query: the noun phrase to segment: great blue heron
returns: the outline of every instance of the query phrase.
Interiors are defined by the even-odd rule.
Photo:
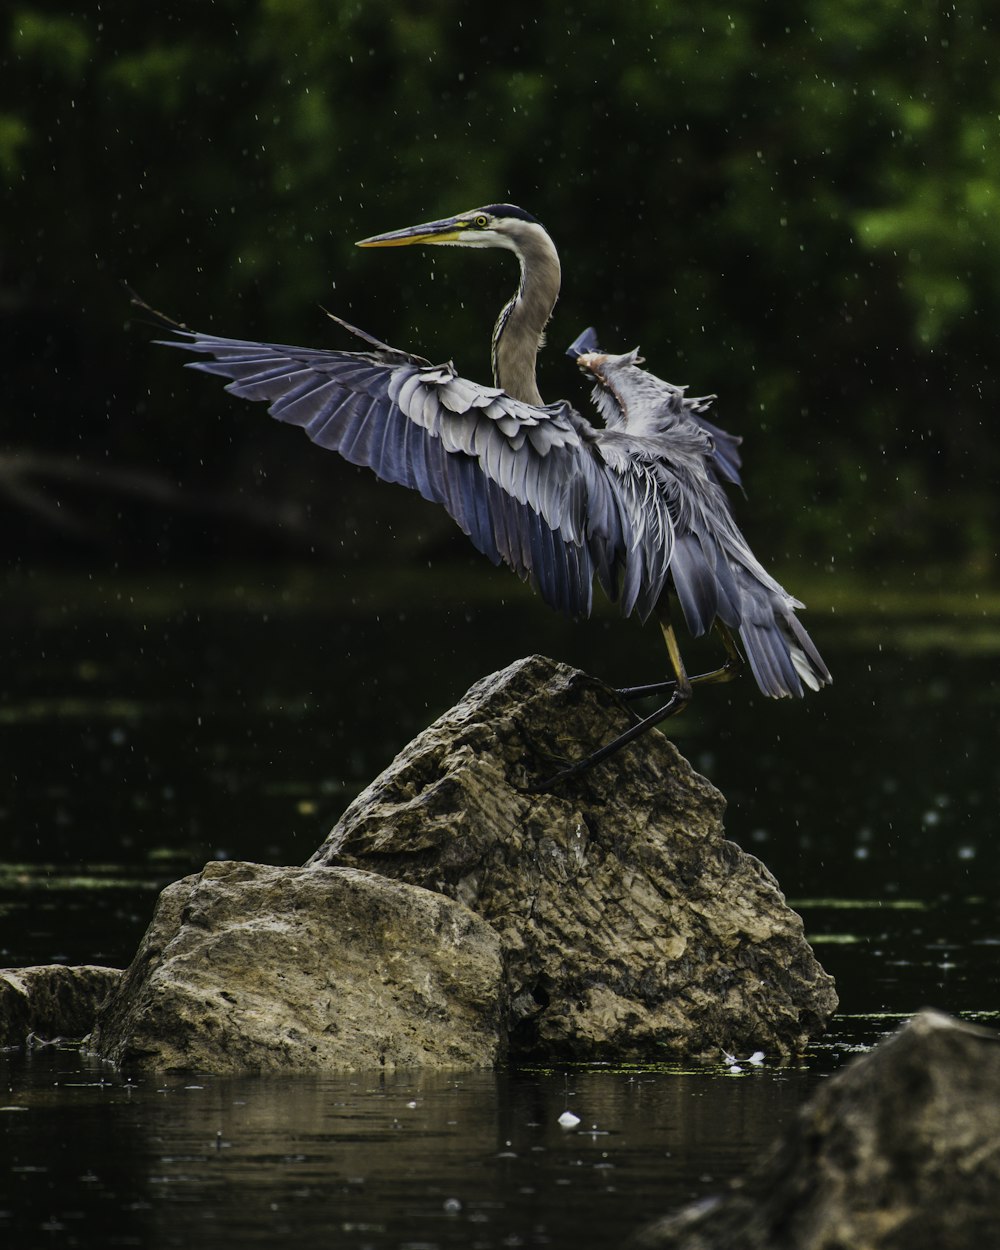
[[[670,690],[667,703],[606,745],[547,780],[551,786],[606,757],[689,702],[694,683],[728,680],[741,664],[737,633],[760,689],[770,697],[797,696],[830,682],[829,671],[794,612],[801,606],[758,563],[734,521],[721,481],[739,482],[738,441],[703,416],[712,398],[695,399],[641,369],[638,354],[602,354],[592,331],[585,332],[570,351],[594,382],[594,401],[604,427],[595,426],[565,401],[544,405],[536,384],[536,356],[561,286],[558,254],[545,228],[527,212],[508,204],[493,204],[448,218],[361,240],[362,248],[420,244],[502,248],[514,253],[520,264],[520,286],[499,316],[492,339],[493,388],[460,378],[451,364],[435,365],[346,326],[369,344],[367,351],[347,352],[238,340],[182,330],[168,344],[215,358],[189,366],[230,379],[226,390],[244,399],[266,401],[274,418],[303,427],[313,442],[443,505],[482,553],[530,580],[548,604],[577,617],[590,615],[594,574],[624,615],[656,616],[666,642],[672,679],[622,692],[630,696]],[[726,647],[726,662],[716,671],[689,678],[670,619],[669,592],[675,592],[689,630],[695,637],[715,628]]]

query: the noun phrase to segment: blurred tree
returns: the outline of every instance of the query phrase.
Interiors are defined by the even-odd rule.
[[[1000,236],[993,225],[1000,188],[997,64],[1000,36],[985,0],[954,6],[844,0],[732,0],[724,6],[680,6],[649,0],[618,7],[509,3],[502,12],[452,1],[187,0],[140,10],[119,0],[86,10],[62,0],[17,5],[0,32],[0,172],[4,179],[0,257],[4,439],[14,447],[163,472],[171,481],[291,495],[329,518],[363,505],[370,484],[249,413],[237,413],[132,325],[117,280],[127,277],[156,305],[219,332],[329,343],[320,303],[389,340],[486,377],[491,323],[515,276],[488,253],[355,253],[354,238],[483,202],[510,199],[540,216],[561,245],[567,276],[541,378],[545,393],[583,398],[560,348],[590,322],[612,349],[641,342],[654,372],[720,394],[720,419],[745,437],[755,530],[769,556],[895,569],[903,561],[985,570],[995,562],[1000,454],[984,416],[999,400],[991,332],[1000,312]],[[380,511],[408,510],[392,493],[378,495]],[[132,525],[122,543],[146,544],[149,532]]]

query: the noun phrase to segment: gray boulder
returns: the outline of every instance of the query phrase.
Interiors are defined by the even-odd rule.
[[[1000,1042],[996,1033],[925,1010],[893,1036],[826,1083],[800,1114],[797,1123],[757,1171],[719,1198],[703,1202],[647,1227],[629,1243],[631,1250],[869,1250],[979,1250],[996,1245],[1000,1219]]]
[[[499,938],[493,929],[460,903],[405,883],[350,869],[288,868],[222,861],[165,889],[134,961],[98,1018],[92,1039],[93,1050],[120,1065],[215,1073],[347,1069],[407,1066],[475,1068],[495,1066],[505,1055],[505,1002]]]
[[[814,958],[798,915],[789,909],[771,872],[723,836],[724,797],[691,767],[667,738],[655,731],[603,764],[546,795],[527,792],[531,784],[555,772],[561,757],[578,756],[628,727],[631,714],[612,690],[582,673],[535,655],[478,682],[459,703],[415,739],[346,811],[309,864],[365,869],[446,895],[483,916],[500,937],[509,994],[512,1054],[589,1059],[717,1055],[762,1049],[772,1058],[798,1052],[822,1029],[838,1003],[832,982]]]
[[[0,1048],[64,1040],[78,1040],[90,1033],[99,1005],[117,985],[122,975],[121,970],[97,965],[44,965],[12,969],[0,969]]]

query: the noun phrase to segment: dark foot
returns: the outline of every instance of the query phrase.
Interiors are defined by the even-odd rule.
[[[669,680],[637,686],[616,689],[617,694],[626,701],[637,700],[667,690],[674,690],[677,684],[675,680]]]
[[[527,787],[525,793],[547,793],[554,787],[574,778],[608,758],[664,720],[682,711],[690,699],[690,687],[676,690],[665,706],[633,725],[609,743],[580,760],[559,771],[544,781]]]

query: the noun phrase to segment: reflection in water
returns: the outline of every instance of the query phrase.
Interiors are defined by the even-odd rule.
[[[714,1189],[757,1157],[762,1124],[768,1137],[787,1121],[815,1078],[803,1072],[759,1071],[737,1078],[717,1073],[574,1071],[563,1073],[365,1075],[335,1078],[142,1080],[129,1086],[101,1067],[66,1051],[0,1060],[7,1105],[0,1115],[15,1170],[6,1172],[0,1235],[5,1245],[65,1244],[105,1246],[472,1247],[530,1246],[613,1247],[642,1220]],[[557,1118],[568,1107],[581,1117],[576,1131],[560,1129]]]

